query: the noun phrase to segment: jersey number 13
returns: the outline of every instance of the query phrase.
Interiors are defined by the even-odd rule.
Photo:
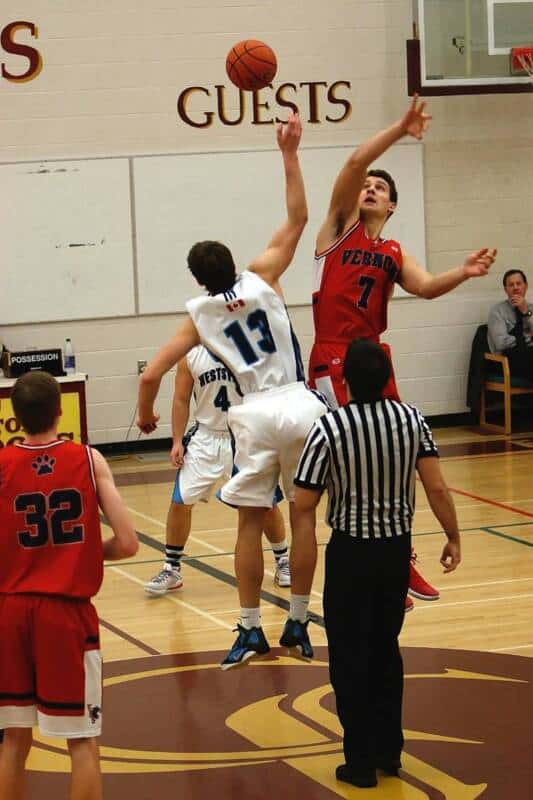
[[[263,352],[268,354],[276,352],[276,346],[271,331],[266,313],[261,309],[257,309],[249,314],[246,319],[246,325],[250,332],[258,331],[261,337],[253,343],[257,347]],[[224,328],[224,332],[227,338],[231,339],[239,351],[247,365],[251,365],[259,361],[259,357],[248,337],[247,333],[239,321],[235,321]]]

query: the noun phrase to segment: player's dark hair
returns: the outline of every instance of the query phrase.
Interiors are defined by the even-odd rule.
[[[34,435],[46,432],[52,428],[60,412],[61,406],[59,384],[53,376],[44,371],[31,371],[18,378],[13,387],[11,394],[11,402],[17,419],[28,434]]]
[[[505,272],[503,278],[503,285],[505,289],[507,280],[511,275],[516,274],[520,274],[524,282],[528,284],[527,278],[524,272],[520,269],[510,269]]]
[[[391,202],[396,204],[398,200],[398,193],[396,185],[394,180],[390,174],[384,170],[378,169],[372,169],[367,172],[367,176],[372,176],[380,178],[384,180],[388,184],[389,188],[389,194]]]
[[[236,281],[236,270],[233,258],[229,249],[221,243],[216,241],[203,241],[195,244],[189,252],[187,259],[188,267],[198,283],[206,288],[211,295],[230,290]]]
[[[349,345],[346,352],[343,369],[343,375],[349,387],[352,398],[359,402],[371,402],[381,399],[382,392],[390,377],[391,369],[389,358],[379,345],[367,339],[355,339]]]

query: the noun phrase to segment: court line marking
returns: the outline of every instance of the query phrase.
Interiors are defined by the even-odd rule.
[[[443,608],[461,605],[473,605],[504,600],[521,599],[533,597],[533,595],[523,595],[489,598],[466,601],[457,601],[450,603],[439,602],[434,604],[416,605],[416,609]],[[209,573],[223,581],[236,586],[236,579],[224,572],[211,568],[196,559],[189,559],[189,565]],[[261,598],[287,610],[290,604],[285,600],[262,589]],[[164,546],[146,534],[139,533],[141,540],[149,546],[164,552]],[[497,505],[512,511],[516,509],[484,498],[475,496],[461,490],[451,490],[464,495],[473,497],[489,504]],[[130,508],[130,511],[160,526],[165,524],[161,522]],[[324,625],[323,619],[314,613],[311,620],[323,628]],[[124,573],[126,577],[144,586],[142,581]],[[527,512],[521,512],[517,512],[529,517],[533,516]],[[191,608],[199,613],[206,614],[199,609]],[[312,592],[320,597],[320,593]],[[473,529],[483,531],[483,528]],[[219,550],[213,546],[212,549]]]
[[[196,558],[188,558],[188,565],[237,589],[237,583],[236,578],[232,575],[216,568]],[[286,600],[262,588],[260,594],[260,599],[289,612],[290,608],[290,603]],[[140,541],[150,547],[164,553],[165,549],[164,545],[152,537],[138,530],[136,532]],[[313,612],[309,612],[309,620],[320,627],[324,627],[325,625],[323,617]],[[144,582],[125,573],[127,577],[144,586]],[[119,569],[115,567],[109,567],[112,569]],[[200,613],[199,608],[196,612]]]
[[[494,648],[487,651],[489,652],[502,652],[510,650],[517,650],[528,649],[533,648],[533,644],[524,644],[520,645],[516,645],[499,648]]]
[[[460,590],[470,589],[480,587],[519,582],[529,581],[533,581],[533,577],[524,578],[502,579],[493,581],[451,586],[444,586],[440,587],[445,591]]]
[[[504,579],[497,581],[485,582],[472,584],[468,584],[456,586],[442,586],[437,588],[444,591],[457,590],[465,590],[487,586],[527,581],[533,580],[533,578],[521,578],[517,579]],[[500,535],[518,542],[528,544],[530,544],[519,539],[494,532],[495,535]],[[313,589],[312,594],[322,600],[323,594]],[[474,528],[473,530],[478,530],[483,532],[494,533],[486,528]],[[157,525],[164,525],[160,521],[153,518],[148,518]],[[219,554],[227,556],[233,555],[219,549]],[[265,574],[274,577],[274,573],[265,569]],[[141,516],[147,518],[143,513],[137,512],[133,509],[130,509],[133,513],[137,513]],[[439,602],[440,607],[451,605]],[[511,525],[518,525],[522,523],[511,523]],[[204,544],[200,539],[195,541]],[[466,602],[476,602],[474,601],[463,601]],[[191,557],[187,557],[188,562]],[[229,530],[227,529],[219,529],[222,530]],[[194,537],[188,537],[191,539]],[[205,557],[211,557],[206,555]]]
[[[228,630],[232,630],[233,626],[219,619],[213,615],[185,601],[181,600],[174,595],[165,594],[161,596],[161,599],[166,599],[195,613],[207,619],[215,624]],[[146,581],[143,581],[130,574],[121,568],[113,565],[109,568],[133,582],[144,587]]]
[[[499,529],[512,527],[524,527],[533,525],[533,522],[521,521],[520,522],[508,523],[496,523],[493,527],[497,526]],[[415,532],[412,533],[412,538],[437,535],[443,534],[443,529],[432,531],[421,531],[417,533]],[[476,526],[477,527],[465,528],[461,528],[460,531],[461,535],[468,533],[484,532],[483,528]],[[483,507],[483,504],[474,504],[476,505],[459,506],[459,508],[471,509],[477,507]]]
[[[533,582],[533,576],[531,577],[507,579],[467,584],[451,585],[445,585],[441,584],[435,587],[440,591],[445,592],[469,590],[484,587],[518,583],[523,582]],[[240,608],[234,609],[227,609],[219,612],[221,615],[240,614]],[[314,593],[319,597],[310,601],[310,605],[316,605],[323,597],[322,593],[318,591]],[[152,561],[133,562],[129,565],[134,566],[152,563],[159,563],[160,559]],[[112,561],[106,564],[107,569],[115,566]],[[185,558],[185,564],[189,558]],[[201,556],[205,558],[210,556]],[[214,610],[208,613],[214,613]],[[438,601],[440,605],[444,605]]]
[[[208,529],[197,531],[201,534],[217,534],[223,532],[234,532],[236,535],[236,526],[231,527],[222,527],[214,529]],[[137,515],[161,527],[166,528],[165,523],[147,515],[128,506],[128,510]],[[411,533],[413,537],[435,535],[443,533],[442,529],[416,532]],[[325,522],[317,521],[317,531],[322,532],[329,536],[330,529]],[[533,525],[533,521],[531,522],[498,523],[498,527],[508,527],[522,525]],[[484,507],[486,501],[459,507],[464,509],[480,508]],[[432,514],[431,510],[428,505],[427,507],[417,507],[417,513],[419,517],[421,513]],[[480,530],[479,526],[461,529],[461,533]],[[156,533],[150,534],[153,538],[164,536],[164,532],[160,534]],[[523,502],[533,502],[533,499],[527,499]],[[206,545],[216,550],[216,546]],[[284,517],[284,522],[288,526],[288,522]],[[189,538],[191,540],[195,538],[192,534]],[[203,540],[197,540],[203,544]],[[533,512],[530,516],[533,518]],[[454,491],[460,492],[459,489]],[[220,551],[226,553],[228,551]]]
[[[443,462],[464,461],[485,458],[490,458],[506,456],[508,457],[517,455],[521,456],[531,454],[531,447],[525,447],[521,445],[522,449],[518,450],[502,450],[501,452],[487,453],[471,454],[448,456],[444,454],[440,458]],[[439,454],[440,452],[440,446],[439,448]]]
[[[533,578],[522,578],[520,579],[508,579],[489,582],[446,587],[436,587],[440,590],[446,591],[478,588],[478,587],[533,580]],[[486,528],[481,527],[470,529],[485,532],[531,546],[533,546],[533,544],[523,540],[493,531]],[[190,536],[188,540],[194,540],[196,543],[204,545],[215,551],[219,555],[228,557],[233,555],[213,545],[211,546],[196,537]],[[129,506],[128,508],[131,512],[159,526],[166,527],[161,521],[137,511]],[[446,607],[457,604],[464,604],[480,602],[475,600],[471,601],[456,601],[456,603],[444,603],[438,601],[439,608]],[[310,593],[321,600],[324,594],[315,590]],[[229,528],[222,528],[209,531],[215,533],[221,531],[234,530]],[[269,570],[265,569],[265,574],[273,578],[275,574]],[[482,602],[490,602],[492,598],[485,598]],[[197,557],[186,557],[188,562]],[[522,524],[523,523],[508,523],[514,526]],[[461,493],[461,490],[455,490]],[[524,597],[528,595],[520,595]],[[496,600],[500,598],[494,598]]]
[[[217,612],[221,615],[231,615],[235,614],[238,616],[240,613],[240,608],[233,609],[227,609]],[[318,605],[321,603],[321,599],[311,599],[309,605],[310,607]]]
[[[486,503],[490,503],[490,501],[489,500],[478,503],[470,503],[460,504],[456,506],[460,509],[467,510],[476,509],[485,507]],[[456,492],[461,493],[460,490],[456,490],[450,489],[451,492]],[[420,511],[431,511],[427,508],[425,509],[420,509]],[[533,502],[528,499],[524,502]],[[525,522],[521,524],[532,524]],[[505,507],[501,506],[503,507],[505,511]]]
[[[101,626],[116,635],[150,655],[161,655],[160,651],[153,648],[147,644],[129,634],[119,627],[114,625],[103,618],[99,615],[98,619]]]
[[[151,522],[162,528],[166,528],[166,524],[160,520],[147,515],[129,506],[126,506],[130,512],[139,516],[146,520]],[[230,527],[222,527],[214,529],[204,529],[197,532],[201,534],[217,534],[221,532],[232,532],[237,534],[237,525]],[[227,554],[227,551],[221,550],[214,545],[210,545],[202,540],[196,538],[192,535],[190,535],[188,540],[193,540],[205,545],[210,548],[223,554]],[[149,534],[154,537],[164,535],[164,534]],[[284,518],[284,522],[288,525],[289,523]]]
[[[229,553],[225,550],[212,545],[197,537],[190,535],[187,541],[192,541],[200,545],[204,546],[214,551],[217,555],[234,558],[234,553]],[[128,510],[132,513],[137,515],[161,527],[166,528],[166,524],[155,518],[147,516],[141,512],[137,511],[129,506],[127,506]],[[201,531],[204,533],[212,532],[213,533],[217,533],[221,531],[236,530],[235,528],[221,528],[207,531]],[[264,574],[272,578],[275,578],[275,573],[265,567]],[[316,592],[316,590],[311,590],[311,595],[321,598],[323,594]],[[187,558],[189,564],[192,558],[199,558],[198,556],[192,557],[193,556]],[[268,548],[262,552],[272,552],[271,548]]]
[[[493,500],[462,490],[449,487],[450,492],[465,496],[496,507],[530,518],[533,518],[533,513]],[[525,503],[533,502],[531,498],[526,498],[521,501]]]
[[[462,601],[456,601],[449,603],[443,603],[440,601],[427,602],[422,605],[416,604],[415,608],[419,610],[426,609],[446,608],[455,606],[483,604],[494,602],[500,602],[508,600],[522,600],[528,598],[533,598],[533,594],[518,594],[520,595],[501,596]]]
[[[166,528],[166,524],[161,521],[147,515],[134,509],[130,506],[127,505],[128,511],[162,528]],[[224,550],[197,538],[192,535],[188,537],[188,541],[193,541],[204,546],[218,554],[225,554]],[[233,530],[228,528],[226,529],[219,529],[222,530]],[[206,533],[209,531],[203,531]]]
[[[533,581],[533,577],[529,577],[506,579],[502,579],[491,581],[454,585],[446,585],[442,584],[435,587],[443,591],[465,590],[496,585]],[[128,562],[126,566],[140,566],[148,564],[156,564],[160,563],[161,559],[150,559],[152,560],[132,561]],[[190,559],[199,559],[216,558],[216,555],[206,554],[197,554],[193,556],[185,555],[182,560],[186,564]],[[105,562],[106,569],[114,566],[114,562]],[[327,544],[318,542],[318,547],[323,547]],[[234,553],[224,552],[223,555],[232,556]],[[274,574],[265,570],[265,574],[269,574],[272,578]],[[322,598],[322,593],[318,592],[313,593]],[[484,529],[477,529],[471,529],[481,532],[485,532]],[[268,549],[263,552],[271,552]],[[234,610],[239,612],[239,609]],[[441,531],[436,533],[442,533]]]
[[[162,561],[159,557],[158,559],[139,560],[131,560],[126,562],[125,566],[136,566],[148,564],[158,564]],[[114,566],[114,562],[110,561],[104,563],[104,567],[107,568]]]
[[[499,531],[495,529],[496,528],[491,526],[482,528],[483,531],[491,535],[508,540],[514,542],[522,544],[525,546],[533,547],[533,542],[516,537]]]

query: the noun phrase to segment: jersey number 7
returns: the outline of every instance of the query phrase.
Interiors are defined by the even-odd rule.
[[[375,283],[375,278],[364,275],[360,277],[358,282],[359,286],[363,287],[363,290],[357,302],[357,307],[367,309],[369,297]]]

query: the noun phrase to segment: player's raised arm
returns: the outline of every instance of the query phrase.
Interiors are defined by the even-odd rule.
[[[323,252],[351,225],[356,221],[359,215],[359,196],[363,188],[367,172],[369,166],[390,147],[406,135],[422,140],[432,116],[425,113],[426,102],[420,102],[417,95],[415,95],[405,115],[391,126],[379,132],[358,147],[350,156],[335,181],[326,218],[318,234],[316,245],[317,252]]]
[[[297,153],[302,131],[301,122],[298,115],[291,113],[287,123],[277,127],[277,141],[283,157],[286,187],[287,219],[275,232],[265,251],[253,261],[249,268],[261,276],[268,284],[275,285],[290,263],[308,219],[308,214],[304,183]]]
[[[145,433],[151,433],[156,429],[159,415],[155,414],[153,406],[158,393],[161,381],[164,375],[196,345],[200,343],[198,333],[192,321],[188,316],[178,328],[173,338],[162,347],[150,362],[141,376],[139,385],[137,426]]]
[[[431,299],[445,294],[471,277],[485,277],[496,258],[497,250],[484,248],[471,254],[462,265],[454,268],[438,275],[431,275],[427,270],[420,266],[412,256],[403,253],[403,264],[399,281],[403,289],[411,294],[427,299]]]

